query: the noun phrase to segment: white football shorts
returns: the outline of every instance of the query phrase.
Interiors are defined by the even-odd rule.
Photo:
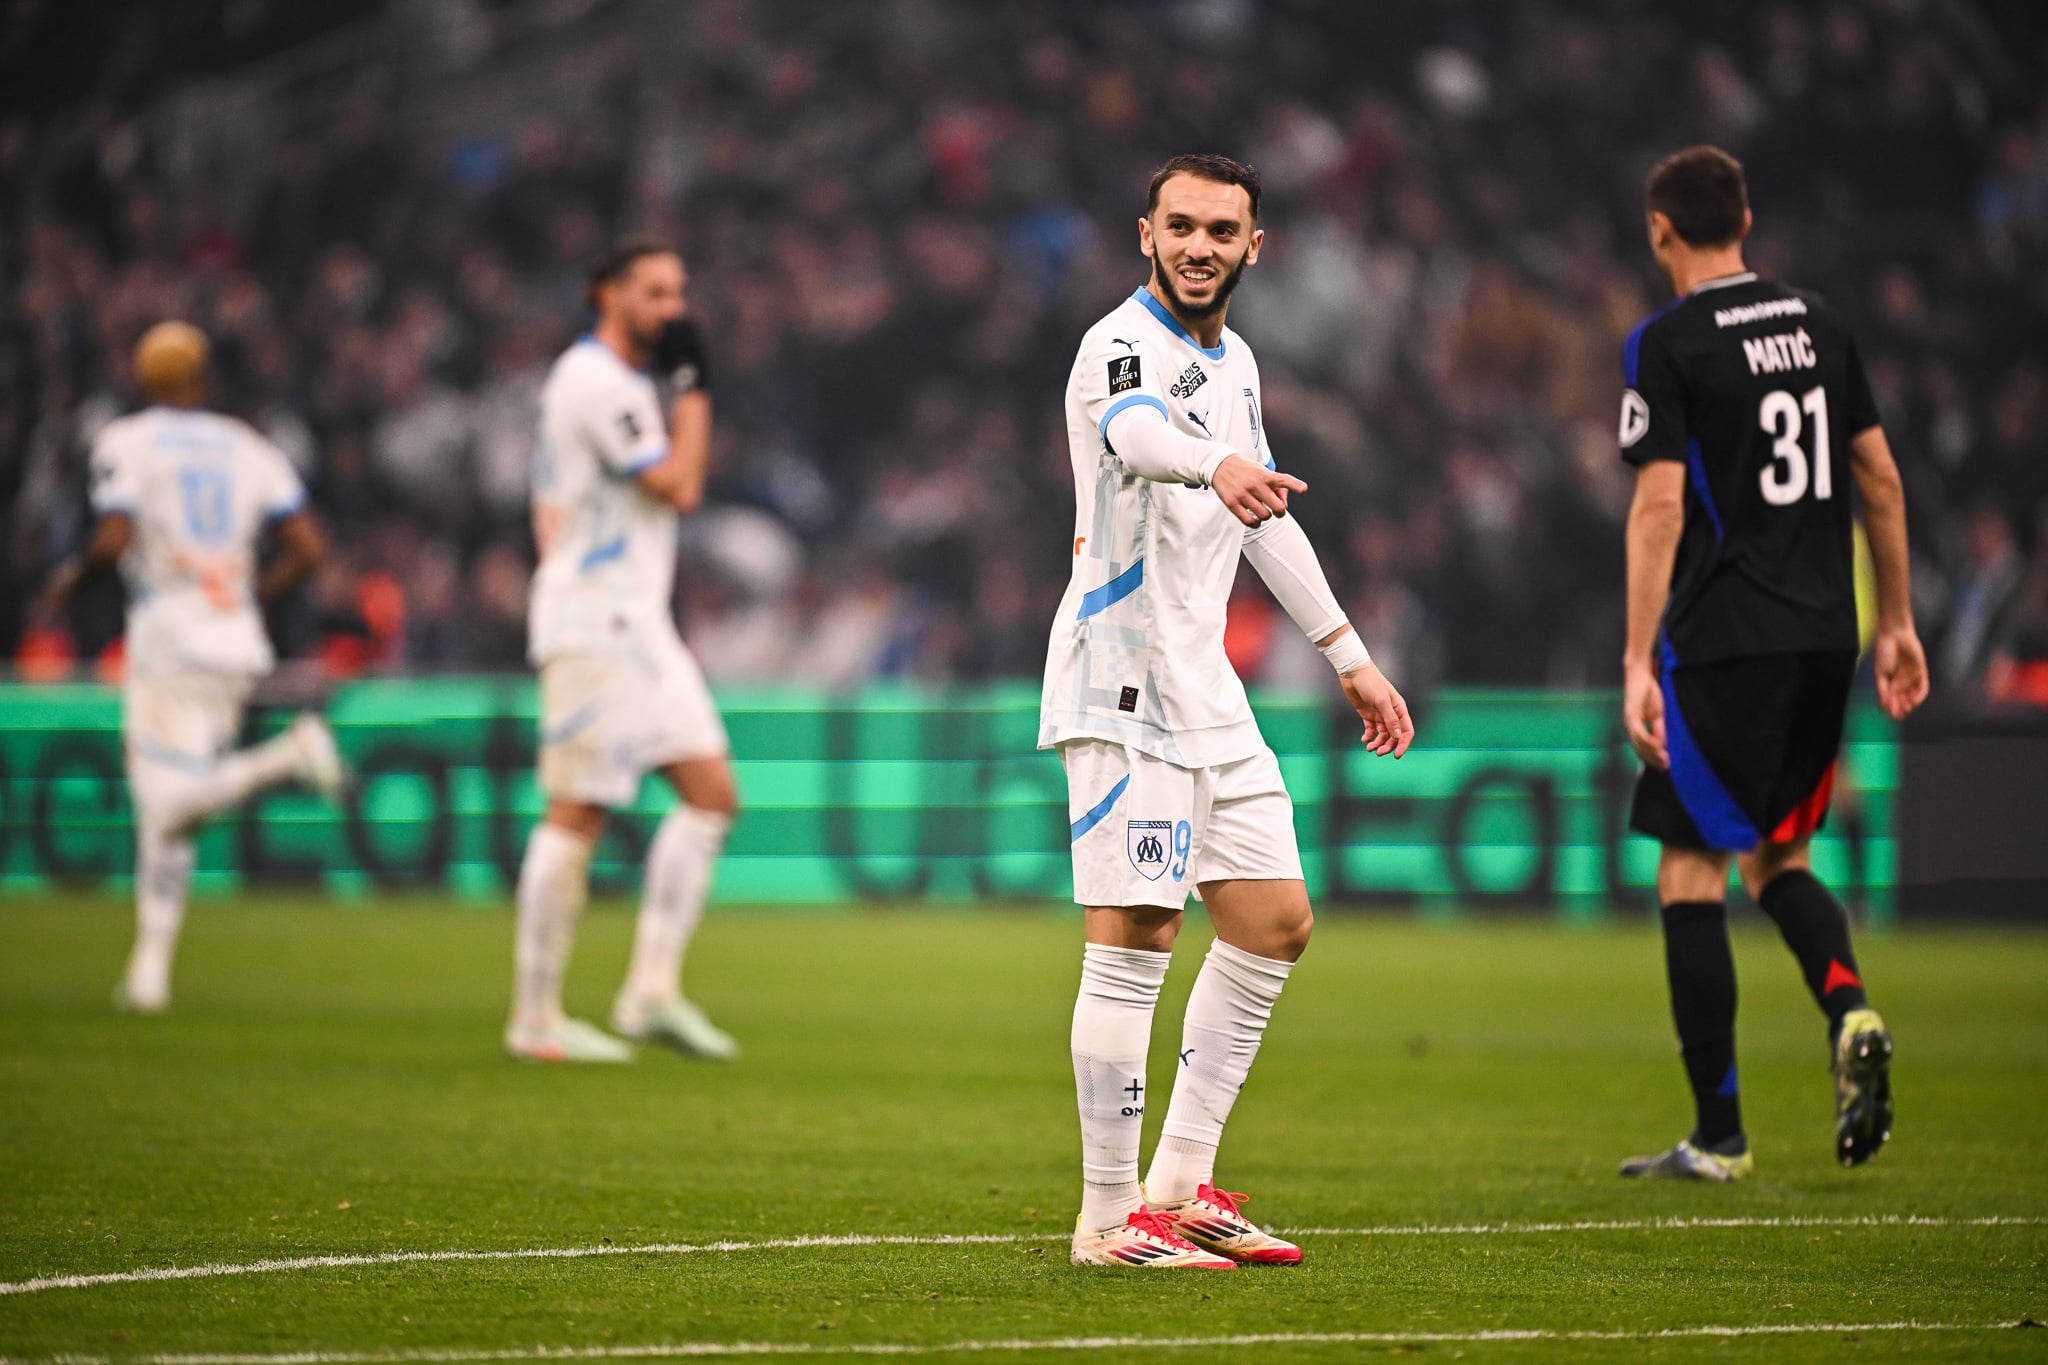
[[[1180,910],[1200,882],[1231,879],[1300,880],[1303,875],[1293,821],[1293,806],[1270,748],[1248,758],[1210,768],[1185,769],[1116,742],[1084,738],[1057,746],[1068,778],[1075,902],[1092,907],[1156,906]]]
[[[141,671],[131,667],[123,688],[123,730],[126,765],[133,803],[141,818],[162,817],[182,802],[192,783],[210,775],[218,758],[232,745],[240,730],[245,703],[257,679],[246,673],[190,669]]]
[[[682,760],[725,755],[729,749],[728,736],[697,662],[672,629],[646,632],[631,653],[560,655],[541,666],[540,784],[549,798],[613,807],[628,805],[636,796],[644,774]]]

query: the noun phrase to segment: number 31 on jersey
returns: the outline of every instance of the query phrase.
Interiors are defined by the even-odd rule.
[[[1767,393],[1760,404],[1759,423],[1763,430],[1773,436],[1772,459],[1760,472],[1762,496],[1772,505],[1782,506],[1794,503],[1807,493],[1809,486],[1809,460],[1801,439],[1803,432],[1802,412],[1811,419],[1814,446],[1811,464],[1811,487],[1816,501],[1832,498],[1832,473],[1825,387],[1817,386],[1796,398],[1784,389]]]

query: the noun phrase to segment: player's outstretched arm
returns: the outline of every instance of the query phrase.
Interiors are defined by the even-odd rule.
[[[1902,482],[1882,428],[1874,426],[1858,434],[1852,441],[1852,467],[1863,505],[1876,583],[1878,621],[1874,644],[1874,672],[1879,704],[1893,720],[1902,719],[1925,700],[1929,691],[1929,676],[1925,653],[1914,624],[1910,595],[1910,563]]]
[[[1374,754],[1401,756],[1412,742],[1414,730],[1405,701],[1370,660],[1363,643],[1337,603],[1313,549],[1298,522],[1278,513],[1246,534],[1243,553],[1287,613],[1333,664],[1346,697],[1364,722],[1362,741]]]
[[[1627,633],[1624,660],[1623,722],[1629,742],[1643,762],[1659,770],[1668,766],[1662,692],[1654,666],[1655,641],[1668,598],[1671,573],[1684,523],[1685,465],[1661,458],[1641,465],[1626,529],[1627,581]]]
[[[1156,481],[1210,487],[1241,522],[1252,527],[1286,514],[1289,494],[1307,490],[1305,482],[1235,453],[1224,443],[1199,438],[1173,428],[1164,418],[1162,406],[1146,400],[1113,412],[1104,424],[1104,437],[1113,453],[1133,475]]]

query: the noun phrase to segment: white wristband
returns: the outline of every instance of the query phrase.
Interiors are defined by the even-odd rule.
[[[1340,676],[1344,676],[1370,663],[1370,656],[1358,632],[1354,628],[1344,632],[1328,644],[1319,647],[1321,652]]]

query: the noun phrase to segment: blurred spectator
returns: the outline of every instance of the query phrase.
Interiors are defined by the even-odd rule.
[[[2023,564],[2009,520],[2000,506],[1988,503],[1977,506],[1970,515],[1966,540],[1966,569],[1956,585],[1946,629],[1936,653],[1935,680],[1955,698],[1972,698],[1984,695],[1983,676],[1997,636],[2001,616],[2021,581]]]

